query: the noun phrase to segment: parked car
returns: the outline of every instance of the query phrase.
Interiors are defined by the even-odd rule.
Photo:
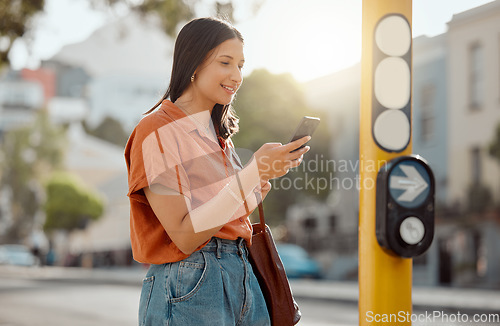
[[[305,250],[301,247],[297,245],[284,243],[277,243],[276,246],[286,272],[288,278],[321,278],[321,269],[319,263],[312,259]]]
[[[7,265],[28,266],[32,266],[37,264],[37,259],[31,252],[27,246],[21,245],[10,244],[8,245],[0,245],[0,265]]]

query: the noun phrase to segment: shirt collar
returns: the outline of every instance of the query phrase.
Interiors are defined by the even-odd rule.
[[[171,101],[166,99],[162,102],[161,106],[161,110],[162,110],[176,123],[184,130],[189,133],[195,131],[201,136],[211,140],[203,131],[199,130],[197,125],[192,119],[188,117],[184,111],[183,111]],[[195,120],[197,118],[201,121],[207,120],[207,117],[204,117],[203,114],[197,113]],[[213,130],[214,126],[209,116],[208,119],[210,124],[210,128]],[[222,145],[223,149],[226,146]]]
[[[164,100],[161,105],[161,109],[176,123],[184,130],[188,133],[197,129],[197,127],[195,124],[182,110],[169,100]]]

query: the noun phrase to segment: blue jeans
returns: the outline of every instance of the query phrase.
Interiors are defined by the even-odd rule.
[[[182,261],[157,265],[151,265],[143,282],[139,308],[139,325],[157,326],[170,325],[188,325],[241,326],[246,325],[251,326],[270,325],[269,315],[263,295],[248,259],[246,244],[243,239],[231,240],[212,238],[206,246]]]

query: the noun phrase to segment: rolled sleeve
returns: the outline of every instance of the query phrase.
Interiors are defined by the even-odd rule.
[[[191,195],[189,183],[189,179],[184,167],[180,162],[179,153],[175,151],[176,145],[172,148],[168,148],[164,145],[166,141],[160,142],[158,136],[158,131],[154,130],[145,137],[141,137],[137,133],[133,133],[134,138],[130,140],[125,153],[129,170],[129,190],[127,195],[131,198],[145,204],[149,204],[142,189],[150,186],[154,184],[159,184],[176,192],[185,196],[191,201]],[[174,143],[175,139],[170,141]]]
[[[191,198],[188,175],[180,159],[179,153],[175,150],[178,146],[165,146],[166,141],[160,141],[158,131],[154,131],[144,139],[142,146],[142,150],[144,166],[148,186],[155,184],[159,184],[165,187],[176,191],[179,193]],[[171,143],[175,144],[175,139],[171,139]]]

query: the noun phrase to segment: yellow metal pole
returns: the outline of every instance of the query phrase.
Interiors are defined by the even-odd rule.
[[[362,37],[362,63],[360,127],[360,174],[359,229],[359,325],[411,325],[407,314],[411,314],[412,306],[411,296],[412,280],[412,259],[403,258],[388,254],[378,244],[375,231],[376,190],[375,186],[378,170],[386,162],[398,156],[407,155],[412,152],[411,133],[411,34],[412,0],[363,0],[362,13],[363,20]],[[392,14],[406,19],[410,29],[409,68],[410,74],[409,117],[410,135],[406,144],[399,150],[388,150],[374,139],[373,104],[375,100],[374,87],[375,69],[374,65],[375,37],[375,29],[382,19]]]

